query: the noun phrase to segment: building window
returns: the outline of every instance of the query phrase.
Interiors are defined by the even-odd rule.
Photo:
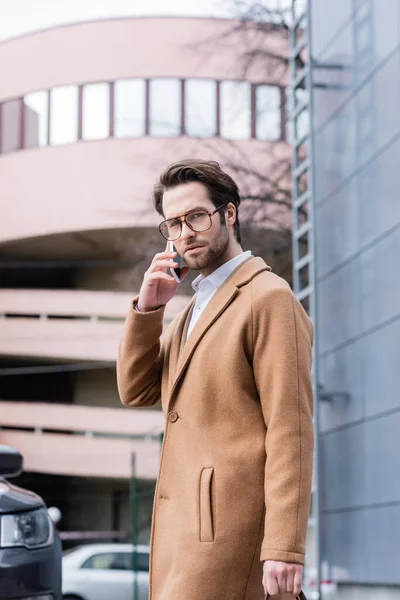
[[[221,127],[221,137],[228,139],[237,139],[235,140],[248,139],[251,137],[251,90],[250,83],[246,82],[224,81],[221,84],[221,107],[220,111]]]
[[[256,88],[256,137],[261,140],[270,141],[278,141],[281,137],[281,95],[279,87],[267,85],[258,85]]]
[[[78,139],[91,140],[101,140],[109,137],[122,138],[135,138],[148,135],[159,137],[178,137],[186,134],[193,137],[210,138],[217,136],[232,140],[245,140],[255,137],[261,140],[276,141],[286,137],[282,127],[282,91],[280,87],[264,84],[253,84],[243,81],[216,81],[211,79],[193,78],[182,80],[174,78],[157,78],[150,80],[135,78],[124,78],[111,83],[90,83],[82,85],[66,85],[47,90],[30,93],[23,97],[4,102],[0,106],[0,152],[7,153],[24,148],[44,147],[48,144],[55,146],[75,143]],[[299,133],[306,135],[309,131],[309,114],[304,110],[298,121]],[[287,132],[293,140],[293,124],[287,123]],[[304,90],[299,90],[296,103],[303,101]]]
[[[217,98],[216,93],[216,83],[214,80],[198,79],[188,79],[185,83],[185,124],[186,132],[189,136],[198,137],[212,137],[216,135],[216,122],[217,124],[216,113],[217,109],[216,102]]]
[[[114,91],[114,136],[118,138],[139,137],[145,135],[145,109],[146,105],[145,96],[145,81],[140,79],[124,79],[115,82]]]
[[[60,145],[72,143],[78,140],[78,87],[74,85],[56,87],[51,90],[50,115],[50,145]]]
[[[86,140],[93,140],[104,139],[108,137],[110,128],[109,125],[110,116],[109,101],[109,83],[97,83],[95,84],[88,84],[83,87],[82,118],[82,138]]]
[[[24,148],[41,147],[46,146],[48,142],[48,91],[40,91],[27,94],[24,98]]]
[[[150,135],[160,137],[175,137],[180,135],[181,127],[181,82],[176,79],[163,78],[165,79],[154,79],[150,81]]]
[[[0,147],[2,153],[9,153],[20,149],[21,137],[21,99],[14,99],[1,104],[0,108],[1,112],[0,119],[1,126],[0,131]]]

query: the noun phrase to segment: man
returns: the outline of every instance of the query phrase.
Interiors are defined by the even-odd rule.
[[[159,229],[165,238],[171,240],[188,266],[183,268],[182,277],[191,269],[201,272],[192,284],[196,293],[186,309],[174,319],[160,342],[165,306],[180,287],[167,268],[176,266],[176,253],[165,251],[155,256],[129,313],[119,351],[118,382],[121,400],[127,406],[152,406],[161,398],[166,424],[160,469],[154,501],[151,551],[150,600],[263,600],[266,595],[300,594],[311,489],[313,445],[311,370],[312,324],[285,281],[272,273],[264,261],[241,249],[238,211],[240,200],[237,184],[214,162],[187,160],[169,166],[154,190],[155,209],[164,217]]]

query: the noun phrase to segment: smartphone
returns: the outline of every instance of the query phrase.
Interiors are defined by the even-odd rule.
[[[180,283],[181,281],[180,274],[181,276],[181,268],[186,265],[182,257],[178,254],[178,256],[177,257],[173,259],[173,261],[178,263],[178,267],[173,267],[175,268],[170,267],[169,269],[171,273],[177,282]],[[177,252],[175,247],[172,241],[168,241],[168,250],[171,252]]]

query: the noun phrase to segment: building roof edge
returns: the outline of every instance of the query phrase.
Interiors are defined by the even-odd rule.
[[[18,34],[2,40],[0,40],[0,46],[17,41],[23,38],[31,37],[54,30],[78,26],[88,25],[106,22],[124,21],[133,20],[154,20],[158,19],[173,20],[177,20],[182,19],[186,20],[207,21],[215,21],[240,22],[240,18],[228,17],[197,16],[199,17],[180,15],[150,15],[146,16],[143,15],[139,16],[128,16],[100,18],[86,20],[59,24],[41,28],[25,33]]]

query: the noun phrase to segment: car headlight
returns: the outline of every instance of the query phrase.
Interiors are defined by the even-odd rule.
[[[43,508],[32,511],[1,516],[0,521],[0,547],[8,547],[23,546],[29,549],[39,548],[50,545],[53,541],[54,535],[53,525],[47,511]]]

